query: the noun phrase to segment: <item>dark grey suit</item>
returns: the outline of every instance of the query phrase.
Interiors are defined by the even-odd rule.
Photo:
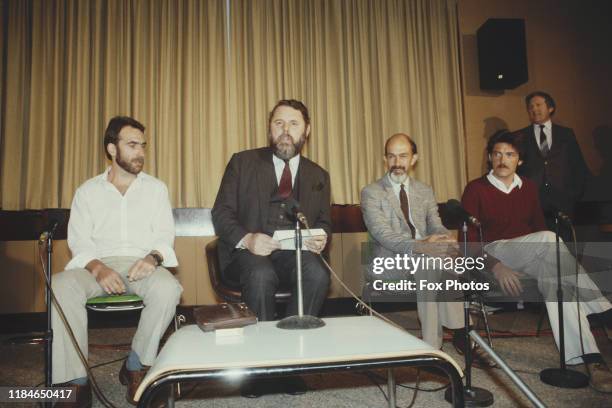
[[[399,200],[386,174],[377,181],[365,187],[361,193],[361,207],[365,223],[373,239],[373,257],[394,257],[398,255],[422,253],[423,245],[419,240],[413,239],[408,225],[402,212]],[[421,324],[423,340],[435,347],[442,347],[443,325],[453,330],[464,326],[462,303],[458,302],[437,302],[427,298],[425,293],[417,292],[417,310]],[[439,216],[437,204],[432,188],[411,178],[409,182],[408,196],[410,205],[410,214],[415,227],[423,237],[434,234],[449,234],[448,230],[444,227]],[[441,279],[441,271],[417,270],[414,276],[416,281],[423,279],[430,280]],[[390,280],[408,278],[406,271],[390,270],[379,276]],[[371,280],[376,276],[370,272],[366,279]]]
[[[575,204],[582,196],[586,181],[590,173],[584,159],[572,129],[558,125],[552,123],[552,144],[550,152],[544,158],[536,140],[533,124],[520,131],[524,136],[522,164],[517,171],[519,175],[524,176],[535,182],[539,189],[541,206],[545,214],[547,227],[554,231],[554,219],[550,210],[555,208],[572,216]]]
[[[271,148],[260,148],[240,152],[233,155],[226,168],[212,211],[213,222],[216,233],[219,237],[219,254],[222,277],[227,281],[241,284],[244,302],[258,315],[260,320],[271,320],[275,317],[274,294],[279,285],[294,285],[295,255],[293,251],[275,251],[268,257],[254,255],[245,249],[237,249],[236,246],[247,233],[263,232],[269,216],[270,199],[276,194],[278,187],[272,157],[273,153]],[[331,216],[329,174],[315,163],[301,155],[294,188],[298,185],[298,199],[302,211],[310,222],[311,228],[323,228],[328,235],[328,243],[331,236]],[[306,251],[303,255],[304,314],[317,315],[326,296],[329,284],[329,276],[325,267],[317,255]],[[287,314],[296,314],[297,301],[294,297],[288,307]]]

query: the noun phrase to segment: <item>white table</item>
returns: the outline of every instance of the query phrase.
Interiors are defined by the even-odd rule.
[[[325,327],[308,330],[283,330],[276,327],[276,322],[261,322],[255,325],[245,327],[243,335],[222,337],[209,333],[204,333],[196,325],[184,326],[170,337],[136,392],[135,397],[140,406],[147,406],[160,387],[179,382],[210,380],[296,375],[318,373],[339,370],[365,370],[379,368],[389,368],[389,405],[395,407],[395,386],[391,368],[402,366],[434,366],[440,368],[449,376],[454,396],[454,406],[463,406],[463,390],[461,380],[461,370],[457,363],[445,353],[432,347],[409,333],[372,316],[325,318]]]

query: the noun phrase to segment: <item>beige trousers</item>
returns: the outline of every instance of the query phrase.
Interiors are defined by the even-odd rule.
[[[556,239],[555,234],[549,231],[543,231],[526,235],[509,240],[499,240],[485,246],[486,251],[498,259],[510,268],[537,280],[539,292],[543,295],[555,341],[559,345],[559,332],[558,305],[556,299],[557,282]],[[580,328],[582,332],[582,342],[584,349],[584,354],[599,353],[598,349],[586,316],[593,313],[600,313],[612,308],[612,304],[602,294],[583,268],[579,266],[578,283],[576,287],[575,266],[575,259],[562,241],[560,251],[562,278],[564,285],[564,298],[569,299],[563,303],[565,350],[567,364],[581,364],[583,352],[580,340]],[[572,301],[574,288],[578,288],[581,300],[579,313],[577,302]]]
[[[443,343],[443,327],[450,329],[457,329],[465,327],[464,310],[462,301],[440,301],[432,291],[416,291],[417,301],[417,312],[421,326],[422,339],[433,347],[437,349],[441,348]],[[450,277],[444,273],[438,270],[429,270],[419,269],[415,271],[414,279],[417,283],[422,280],[430,282],[443,282]]]
[[[177,303],[179,303],[182,287],[173,275],[163,267],[159,267],[147,278],[134,282],[129,282],[127,278],[128,269],[139,259],[134,257],[108,257],[100,260],[106,265],[116,271],[122,276],[128,294],[135,294],[143,298],[144,307],[131,347],[138,355],[143,365],[152,365],[156,357],[161,337],[174,317]],[[85,356],[88,357],[87,312],[85,306],[87,299],[106,294],[90,272],[84,269],[70,269],[53,276],[52,285],[56,297],[74,333],[78,343]],[[53,383],[60,383],[87,376],[86,371],[54,306],[52,306],[52,326],[53,332],[52,357],[53,361],[52,379]]]

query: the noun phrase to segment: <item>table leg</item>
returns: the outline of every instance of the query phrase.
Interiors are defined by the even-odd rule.
[[[388,371],[388,398],[389,408],[396,408],[396,387],[393,369],[389,368]]]
[[[174,408],[175,396],[175,388],[174,384],[169,384],[169,390],[167,402],[167,408]]]

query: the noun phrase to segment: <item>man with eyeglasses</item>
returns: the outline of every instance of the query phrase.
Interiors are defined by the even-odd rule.
[[[462,203],[465,210],[481,222],[484,245],[490,271],[505,293],[514,296],[520,296],[523,291],[522,279],[528,277],[537,280],[538,288],[544,299],[555,340],[558,344],[559,330],[557,296],[557,256],[554,233],[547,230],[538,195],[538,189],[535,183],[516,174],[516,170],[522,163],[522,142],[519,135],[503,130],[494,134],[488,141],[487,148],[490,170],[488,174],[467,184],[463,194]],[[575,271],[576,260],[562,241],[560,251],[564,290],[563,311],[564,315],[566,364],[585,363],[590,374],[591,387],[601,392],[612,393],[612,375],[606,365],[590,330],[587,315],[596,313],[609,314],[612,307],[581,266],[577,277]],[[480,240],[478,230],[472,225],[468,230],[468,241],[474,243]],[[577,309],[576,291],[580,299],[580,313]],[[580,336],[582,330],[582,346]]]

